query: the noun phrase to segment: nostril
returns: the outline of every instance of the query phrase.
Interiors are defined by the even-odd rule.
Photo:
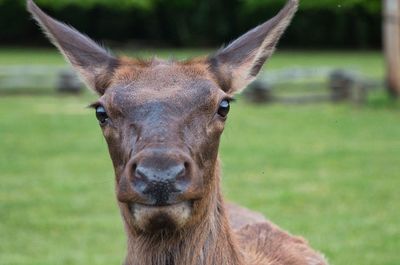
[[[140,167],[135,166],[135,168],[133,169],[134,175],[134,177],[138,180],[145,180],[149,177],[146,174],[144,169]]]
[[[133,171],[132,178],[132,184],[135,190],[141,193],[142,193],[147,189],[149,180],[145,173],[145,170],[136,164],[133,164],[132,167],[132,173]]]
[[[183,180],[187,178],[187,176],[186,176],[188,172],[189,165],[186,161],[185,163],[178,167],[175,173],[175,176],[177,180]]]
[[[184,163],[184,168],[187,169],[189,169],[190,164],[187,162]]]
[[[132,172],[136,172],[137,166],[136,162],[135,164],[134,162],[131,167]]]

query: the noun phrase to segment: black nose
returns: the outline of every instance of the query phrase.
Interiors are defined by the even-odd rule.
[[[179,176],[183,176],[185,173],[185,166],[182,164],[178,164],[176,165],[170,165],[168,168],[164,169],[157,168],[153,167],[148,167],[141,165],[137,166],[135,171],[135,175],[143,179],[145,179],[149,181],[156,181],[165,182],[172,181],[176,180]]]
[[[167,205],[173,203],[179,195],[187,191],[190,184],[190,164],[180,157],[170,157],[162,154],[154,155],[154,153],[149,156],[140,156],[135,159],[132,165],[131,176],[131,182],[134,190],[147,200],[149,204],[158,206]]]
[[[171,195],[182,192],[184,188],[179,183],[178,178],[184,176],[185,171],[185,167],[182,165],[175,165],[163,170],[157,168],[140,166],[136,168],[135,173],[135,178],[136,183],[134,184],[138,191],[145,195],[149,196],[154,200],[156,205],[160,205],[167,204],[170,199]]]

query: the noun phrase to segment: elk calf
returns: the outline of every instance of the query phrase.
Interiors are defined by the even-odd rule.
[[[46,15],[32,0],[28,0],[28,9],[50,39],[72,65],[90,88],[99,94],[99,99],[92,105],[108,145],[115,172],[116,194],[126,230],[128,249],[125,265],[281,265],[311,265],[326,264],[322,256],[312,250],[304,240],[290,235],[265,219],[260,215],[234,205],[225,204],[220,192],[220,169],[218,157],[219,142],[230,107],[231,98],[255,79],[265,61],[271,56],[280,37],[290,22],[297,8],[298,0],[290,0],[277,16],[252,30],[211,56],[183,61],[167,61],[156,59],[148,61],[115,57],[86,36]]]

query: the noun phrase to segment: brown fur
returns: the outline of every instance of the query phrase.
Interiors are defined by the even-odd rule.
[[[305,240],[292,236],[267,220],[261,215],[235,205],[225,203],[221,194],[218,152],[219,143],[226,119],[219,111],[221,102],[228,100],[253,80],[269,56],[297,9],[297,0],[289,0],[287,5],[276,17],[254,29],[212,56],[183,61],[153,59],[148,61],[126,58],[116,58],[85,36],[48,16],[35,5],[32,0],[28,0],[28,9],[67,59],[82,76],[90,88],[101,96],[93,107],[106,109],[107,118],[101,126],[114,166],[117,199],[125,225],[128,246],[125,265],[322,265],[326,263],[321,255],[311,249]]]

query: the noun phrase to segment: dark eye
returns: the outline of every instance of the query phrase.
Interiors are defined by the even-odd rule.
[[[96,117],[98,120],[100,124],[101,125],[102,125],[106,124],[109,118],[106,112],[104,107],[100,106],[99,105],[96,109]]]
[[[221,117],[226,117],[228,115],[230,108],[230,104],[229,100],[225,99],[226,100],[222,100],[219,106],[218,113]]]

